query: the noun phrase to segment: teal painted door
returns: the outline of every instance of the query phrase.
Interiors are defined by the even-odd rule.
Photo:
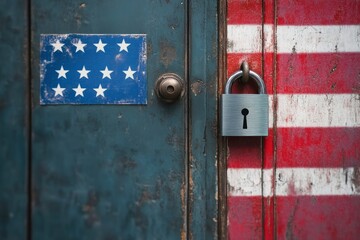
[[[216,110],[216,80],[217,76],[216,51],[217,38],[216,31],[216,3],[207,3],[200,1],[139,0],[135,1],[52,1],[33,0],[29,4],[31,90],[29,176],[29,190],[28,237],[32,239],[105,239],[211,239],[216,237],[217,228],[216,191],[216,139],[217,133]],[[39,58],[40,34],[62,34],[67,33],[106,34],[147,34],[147,67],[148,105],[64,105],[40,106],[39,101]],[[164,103],[159,100],[153,90],[157,77],[166,72],[176,73],[186,81],[187,88],[185,96],[173,104]]]

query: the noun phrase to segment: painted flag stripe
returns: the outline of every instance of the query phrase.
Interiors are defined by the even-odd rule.
[[[360,167],[360,128],[277,128],[277,167],[343,167]]]
[[[316,168],[329,167],[360,167],[360,163],[359,159],[360,153],[360,128],[277,128],[277,136],[276,167],[312,167]],[[261,138],[242,138],[236,137],[230,138],[228,142],[229,152],[229,157],[227,161],[228,168],[273,168],[273,159],[274,155],[273,142],[273,129],[269,129],[269,136],[265,138],[261,145]],[[263,158],[259,151],[262,144],[264,152]]]
[[[316,24],[320,25],[337,24],[360,24],[360,6],[359,1],[349,0],[331,0],[331,3],[327,0],[319,0],[315,1],[301,0],[294,1],[290,0],[279,0],[277,3],[277,20],[278,24],[285,25],[309,25]]]
[[[320,25],[298,26],[281,25],[276,27],[276,41],[277,53],[322,53],[345,52],[360,52],[360,25]],[[273,37],[274,29],[274,25],[266,24],[263,29],[261,25],[227,25],[228,35],[228,53],[245,53],[262,52],[262,30],[264,33],[264,48],[266,52],[273,52],[274,42]]]
[[[228,197],[227,201],[228,215],[227,213],[228,221],[228,239],[234,240],[239,239],[263,239],[262,235],[263,231],[262,214],[263,214],[262,207],[262,197]]]
[[[360,94],[277,94],[277,127],[281,128],[298,127],[296,128],[305,127],[360,127]],[[270,110],[269,121],[269,127],[273,127],[273,114]],[[273,100],[273,96],[270,96],[269,107],[271,109]]]
[[[276,89],[277,93],[284,93],[289,94],[293,93],[316,94],[330,94],[353,93],[360,92],[360,53],[319,53],[305,54],[277,54],[276,61]],[[250,68],[262,75],[266,85],[268,93],[273,94],[272,83],[274,81],[272,65],[273,53],[266,53],[264,56],[264,73],[261,72],[262,54],[260,53],[245,54],[239,53],[227,53],[228,63],[228,76],[237,71],[242,61],[246,59],[249,62]],[[244,88],[247,86],[242,86],[235,85],[234,88]]]
[[[263,234],[265,234],[265,239],[274,239],[274,232],[270,230],[264,233],[264,229],[271,228],[271,221],[276,215],[276,231],[277,239],[337,239],[356,240],[359,238],[360,220],[360,195],[346,195],[344,196],[296,196],[276,197],[276,203],[275,212],[269,219],[265,219],[265,225],[262,221],[263,211],[263,207],[273,209],[271,208],[274,198],[270,197],[265,199],[259,196],[255,197],[228,197],[228,239],[264,239]]]
[[[278,239],[339,239],[354,240],[359,239],[360,221],[360,195],[355,196],[318,196],[315,198],[312,196],[290,197],[277,197],[276,202],[276,207]]]
[[[360,6],[359,1],[349,0],[332,0],[330,5],[328,0],[319,0],[315,1],[301,0],[294,1],[290,0],[279,0],[276,2],[277,16],[277,23],[280,25],[310,25],[315,24],[319,25],[338,24],[360,24]],[[262,22],[263,14],[262,6],[263,2],[259,0],[246,1],[228,0],[228,24],[254,24]],[[264,23],[271,23],[274,21],[273,14],[274,10],[272,7],[271,1],[265,1],[265,6]]]
[[[325,195],[329,196],[340,195],[360,195],[360,168],[276,168],[275,179],[275,196],[321,196]],[[263,196],[267,197],[273,195],[273,169],[246,169],[248,168],[234,169],[231,168],[227,170],[228,182],[228,192],[230,196]]]

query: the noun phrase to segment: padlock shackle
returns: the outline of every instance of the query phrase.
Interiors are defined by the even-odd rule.
[[[262,78],[256,73],[250,70],[249,73],[250,78],[255,80],[258,86],[259,95],[260,94],[266,94],[266,91],[265,84]],[[226,83],[225,90],[225,94],[230,94],[232,87],[232,86],[235,81],[236,80],[243,76],[243,71],[240,70],[240,71],[235,72],[234,74],[230,76]]]

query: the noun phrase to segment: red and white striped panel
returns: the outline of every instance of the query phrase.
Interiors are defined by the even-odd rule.
[[[300,0],[296,1],[288,0],[228,0],[228,75],[236,71],[243,60],[248,60],[251,69],[261,74],[264,78],[270,98],[270,112],[269,135],[263,141],[259,138],[229,138],[228,179],[228,239],[359,239],[360,233],[360,0]]]

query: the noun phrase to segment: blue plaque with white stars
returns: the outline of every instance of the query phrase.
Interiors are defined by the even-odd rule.
[[[146,56],[146,34],[131,34],[133,35],[113,34],[107,35],[91,34],[42,34],[40,42],[40,102],[42,105],[51,104],[147,104]]]

